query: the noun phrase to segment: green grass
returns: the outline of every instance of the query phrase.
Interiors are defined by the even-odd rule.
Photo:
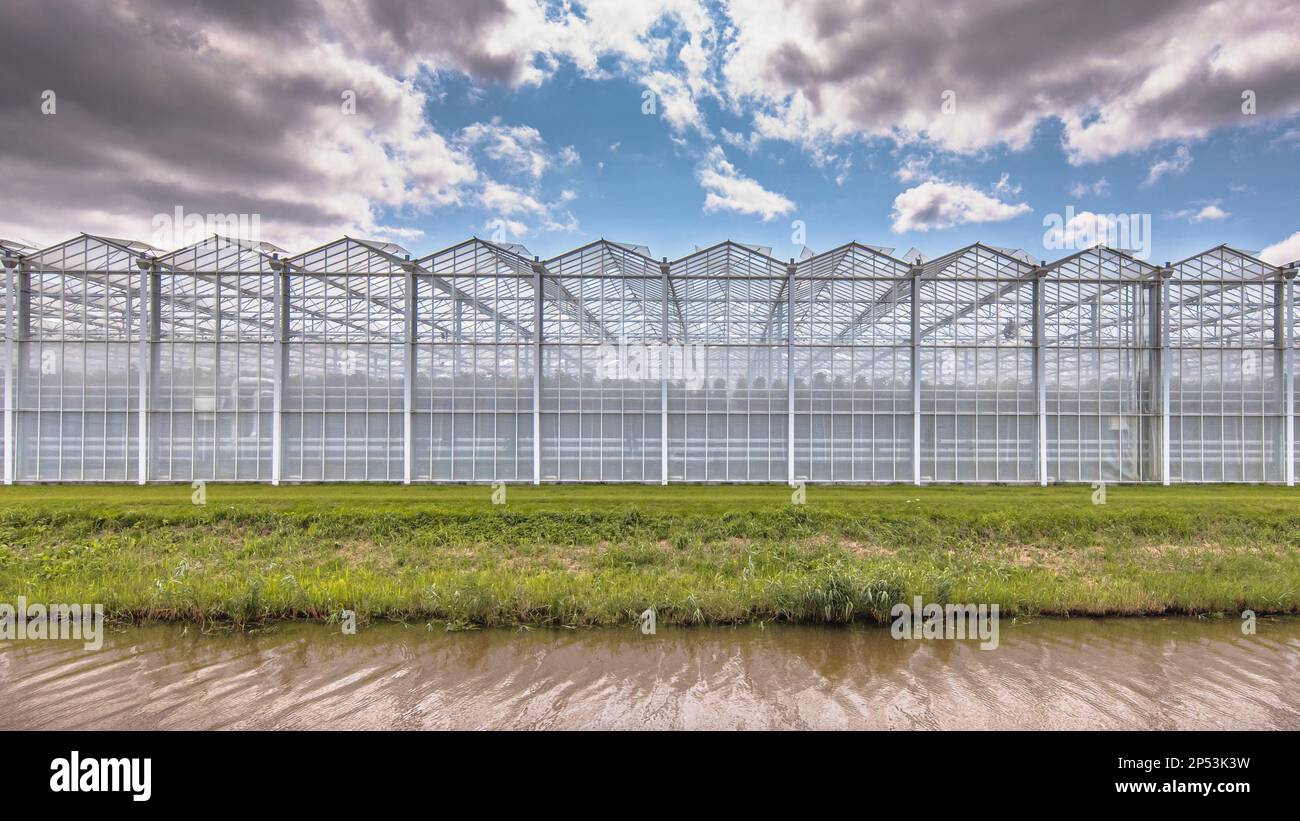
[[[775,620],[828,623],[883,618],[893,602],[916,594],[935,601],[999,603],[1009,614],[1138,614],[1235,612],[1300,613],[1300,491],[1275,486],[1108,487],[1108,505],[1091,505],[1089,487],[808,487],[806,505],[791,505],[789,489],[777,486],[510,486],[506,506],[493,506],[488,486],[342,485],[277,487],[209,484],[206,506],[191,505],[189,486],[21,486],[0,489],[0,601],[101,602],[114,618],[252,621],[292,618],[329,619],[348,607],[364,619],[435,620],[456,627],[487,625],[601,625],[627,623],[652,606],[661,625]]]

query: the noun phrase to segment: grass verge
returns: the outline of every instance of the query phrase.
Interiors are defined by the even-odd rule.
[[[508,625],[608,625],[628,622],[652,606],[660,624],[728,623],[761,620],[825,623],[883,619],[894,602],[919,594],[928,601],[998,603],[1010,615],[1222,613],[1251,609],[1261,613],[1300,613],[1300,491],[1275,486],[1109,487],[1106,505],[1093,505],[1088,487],[809,487],[806,505],[791,505],[789,490],[776,486],[511,486],[507,505],[492,505],[490,488],[477,486],[254,486],[209,484],[205,506],[192,505],[189,486],[22,486],[0,489],[0,601],[99,602],[119,620],[175,619],[245,623],[275,619],[329,619],[350,608],[363,620],[435,620],[453,627]]]

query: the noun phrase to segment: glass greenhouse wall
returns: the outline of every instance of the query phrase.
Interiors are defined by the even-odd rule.
[[[766,249],[727,241],[674,261],[652,258],[647,248],[601,240],[542,262],[519,247],[471,239],[418,260],[396,245],[346,238],[295,256],[268,244],[217,237],[170,254],[136,242],[84,235],[44,250],[0,240],[4,269],[4,482],[376,481],[387,482],[1264,482],[1295,483],[1294,267],[1277,268],[1225,245],[1163,268],[1101,246],[1050,263],[980,243],[937,258],[907,261],[858,243],[783,263]]]

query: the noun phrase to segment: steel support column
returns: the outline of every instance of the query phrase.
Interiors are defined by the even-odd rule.
[[[410,485],[413,478],[413,412],[416,347],[417,312],[415,265],[408,260],[402,264],[404,284],[403,409],[403,484]]]
[[[270,264],[275,273],[274,294],[274,334],[275,356],[273,379],[272,460],[271,485],[279,485],[282,477],[284,444],[283,440],[284,388],[287,366],[287,340],[289,333],[289,316],[288,268],[286,263],[277,257]]]
[[[793,487],[796,481],[794,452],[795,444],[795,322],[794,318],[796,273],[796,266],[792,261],[787,267],[786,299],[787,341],[787,438],[786,448],[788,484]]]
[[[1288,269],[1282,272],[1285,282],[1283,290],[1284,306],[1283,313],[1285,334],[1283,340],[1283,390],[1285,419],[1284,424],[1284,457],[1285,461],[1284,473],[1287,486],[1295,486],[1295,369],[1294,354],[1295,337],[1294,328],[1294,280],[1297,273],[1296,269]]]
[[[14,381],[18,370],[15,366],[17,310],[16,297],[18,277],[17,270],[21,261],[16,257],[5,254],[3,261],[5,276],[5,319],[4,368],[5,374],[3,432],[3,481],[5,485],[13,485],[15,469],[15,403],[16,393]]]
[[[150,421],[153,400],[158,394],[158,382],[161,371],[162,312],[162,283],[160,271],[156,263],[149,275],[149,308],[148,312],[149,330],[149,340],[147,344],[149,361],[144,409],[146,424],[143,439],[146,445],[141,450],[144,466],[144,477],[147,482],[152,472],[149,468],[148,458],[152,450],[151,435],[152,425]],[[219,326],[215,337],[220,338]],[[214,452],[214,471],[215,469],[215,450]],[[220,362],[218,353],[216,361]]]
[[[532,462],[532,484],[539,485],[541,477],[541,453],[542,449],[541,410],[542,349],[543,327],[543,294],[542,290],[544,267],[535,256],[532,266],[534,297],[533,311],[534,319],[534,365],[532,403],[533,445]]]
[[[1160,406],[1161,412],[1160,441],[1160,475],[1162,484],[1167,486],[1171,484],[1171,419],[1170,308],[1169,283],[1174,270],[1167,265],[1160,270],[1156,293],[1160,323],[1158,341],[1159,353]]]
[[[910,357],[912,412],[913,419],[912,432],[912,460],[913,484],[918,486],[922,484],[921,462],[921,429],[922,423],[921,406],[920,339],[921,330],[919,309],[920,297],[920,279],[922,268],[918,266],[912,269],[910,283]]]
[[[661,351],[660,380],[660,400],[661,472],[660,485],[668,485],[669,467],[668,383],[671,357],[669,349],[671,342],[669,322],[670,267],[665,256],[660,264],[662,297],[662,336],[664,345]]]
[[[1045,362],[1043,347],[1045,326],[1044,285],[1045,271],[1040,267],[1033,280],[1032,297],[1033,325],[1032,329],[1033,343],[1033,379],[1037,420],[1036,455],[1038,481],[1041,486],[1048,485],[1047,416]]]
[[[148,478],[149,440],[149,421],[155,365],[154,347],[160,334],[160,318],[159,277],[157,263],[152,259],[142,255],[137,261],[139,272],[139,293],[140,297],[138,323],[137,382],[137,484],[146,485]]]

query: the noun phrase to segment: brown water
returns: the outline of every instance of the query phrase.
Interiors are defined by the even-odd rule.
[[[1300,620],[1260,621],[1257,636],[1244,637],[1236,620],[1148,619],[1140,620],[1052,620],[1002,625],[1000,647],[982,651],[975,642],[895,641],[885,628],[756,627],[664,630],[647,637],[635,630],[441,632],[420,626],[376,625],[349,637],[323,625],[283,625],[252,633],[207,635],[175,625],[118,630],[94,653],[72,642],[0,642],[0,728],[152,729],[157,728],[1033,728],[1053,729],[1300,728]]]

